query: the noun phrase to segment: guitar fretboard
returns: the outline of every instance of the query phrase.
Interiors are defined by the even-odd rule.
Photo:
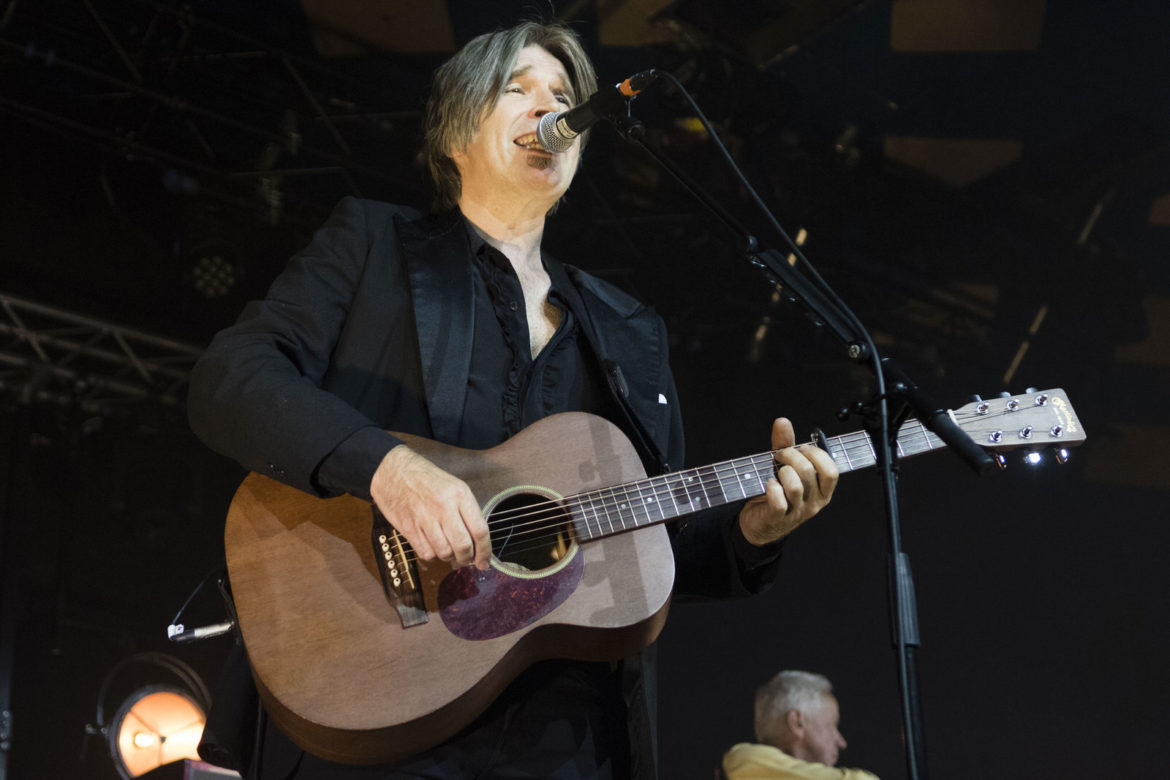
[[[596,539],[675,519],[687,514],[763,495],[769,478],[774,475],[774,455],[770,451],[758,454],[578,494],[567,499],[578,538],[584,541]],[[870,436],[863,431],[826,438],[826,446],[841,473],[876,465],[877,458]],[[899,430],[896,445],[898,457],[907,457],[945,447],[943,442],[916,420],[908,420]]]

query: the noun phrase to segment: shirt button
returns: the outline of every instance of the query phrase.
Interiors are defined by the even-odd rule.
[[[509,307],[511,311],[517,311],[518,309],[518,302],[514,301],[509,302]]]

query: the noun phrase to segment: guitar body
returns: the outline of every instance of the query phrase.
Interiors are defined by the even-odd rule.
[[[373,513],[370,503],[348,496],[321,500],[257,474],[250,474],[238,489],[229,511],[225,535],[228,568],[243,638],[262,699],[277,725],[306,751],[330,760],[356,764],[397,761],[438,744],[472,721],[524,668],[541,659],[616,660],[641,650],[656,638],[665,621],[675,569],[668,536],[661,524],[578,544],[573,538],[546,567],[520,566],[495,558],[489,571],[418,562],[415,579],[427,615],[408,628],[384,590],[371,537]],[[482,451],[464,450],[408,435],[401,436],[415,450],[468,483],[492,523],[492,508],[510,493],[547,500],[644,478],[640,459],[621,431],[606,420],[580,412],[547,417],[498,447]]]

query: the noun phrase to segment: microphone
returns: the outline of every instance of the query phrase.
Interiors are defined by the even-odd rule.
[[[658,77],[653,69],[637,73],[616,85],[601,88],[581,104],[566,111],[546,114],[540,120],[537,132],[539,142],[546,151],[557,153],[567,151],[577,136],[602,119],[612,118],[626,106],[629,100],[648,87]]]

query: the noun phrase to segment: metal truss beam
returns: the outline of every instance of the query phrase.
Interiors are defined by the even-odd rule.
[[[202,350],[195,346],[0,293],[0,394],[13,394],[20,404],[49,403],[79,407],[88,413],[111,414],[147,403],[178,409],[184,405],[188,373]]]
[[[175,167],[198,176],[202,193],[236,205],[250,201],[271,224],[283,198],[272,198],[274,189],[292,185],[288,178],[341,177],[328,188],[361,195],[363,182],[413,189],[414,185],[373,162],[343,128],[349,127],[369,142],[370,128],[388,117],[416,119],[418,112],[364,112],[350,93],[354,77],[199,17],[189,6],[148,0],[54,0],[50,9],[12,1],[0,13],[0,69],[10,80],[0,96],[0,111],[130,160],[146,159],[165,167]],[[311,199],[315,186],[305,181],[299,199]],[[344,105],[336,114],[326,109]]]

